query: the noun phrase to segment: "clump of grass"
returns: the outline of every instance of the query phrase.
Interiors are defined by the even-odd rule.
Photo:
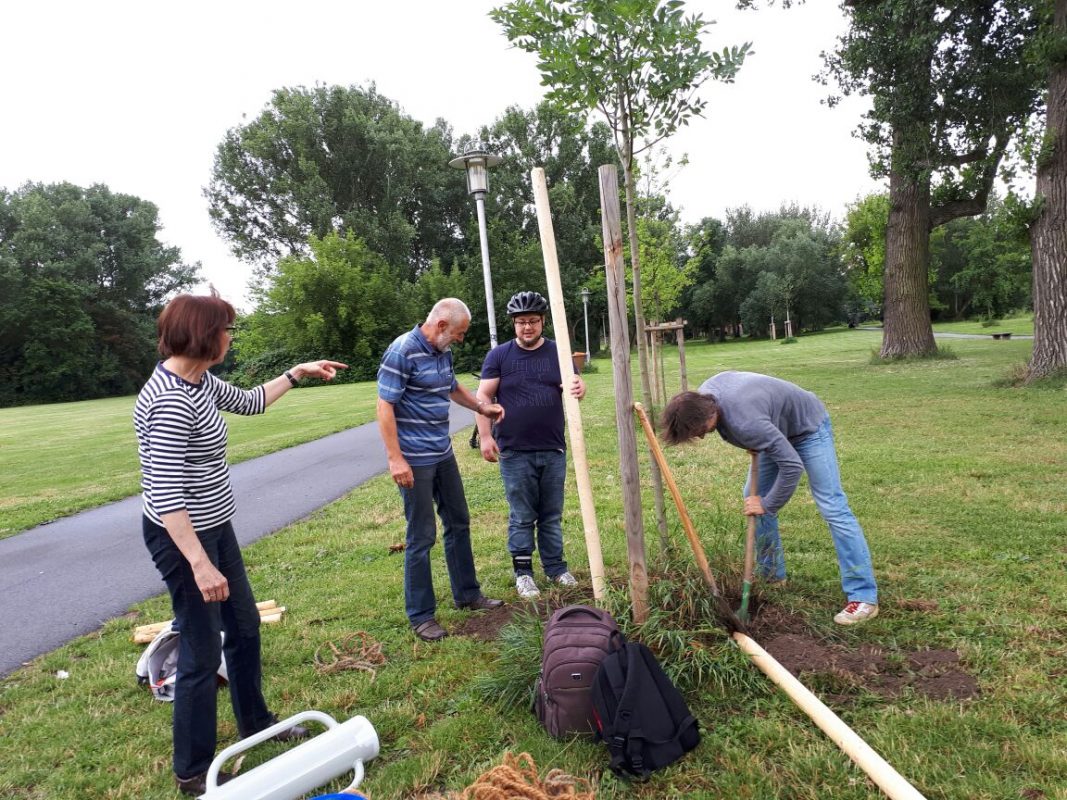
[[[1004,376],[991,383],[996,388],[1019,388],[1023,387],[1044,390],[1061,390],[1067,387],[1067,369],[1059,370],[1039,378],[1031,379],[1028,364],[1017,364],[1012,366]]]
[[[895,365],[943,360],[950,361],[958,360],[959,357],[953,349],[947,346],[938,346],[934,351],[924,354],[883,357],[878,349],[872,349],[869,364],[873,366],[889,364]]]
[[[649,568],[649,617],[643,624],[633,625],[628,596],[618,592],[608,593],[609,608],[628,637],[640,641],[653,650],[667,674],[683,690],[699,689],[703,691],[716,689],[723,694],[739,691],[759,691],[760,680],[747,666],[746,661],[730,643],[728,627],[717,600],[711,593],[695,565],[678,555],[666,554],[657,558]]]
[[[516,615],[511,623],[502,629],[499,636],[499,652],[490,670],[475,677],[471,689],[476,696],[505,710],[528,708],[531,702],[534,683],[539,672],[542,652],[544,621],[535,613],[523,612]]]
[[[798,342],[797,338],[793,336],[790,336],[783,339],[780,343],[784,345],[790,344],[794,344]]]

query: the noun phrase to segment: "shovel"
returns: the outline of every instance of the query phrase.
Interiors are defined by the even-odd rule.
[[[745,543],[743,577],[741,597],[741,604],[737,612],[737,617],[743,622],[749,622],[749,615],[748,611],[754,570],[757,517],[751,514],[747,519],[747,527]],[[749,490],[749,496],[755,496],[759,494],[758,481],[758,453],[752,452],[751,459]]]

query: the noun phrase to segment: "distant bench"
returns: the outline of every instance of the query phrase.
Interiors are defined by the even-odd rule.
[[[1004,339],[1006,340],[1011,338],[1012,334],[1011,332],[1003,332],[1001,333],[995,333],[991,334],[993,338],[998,340],[1000,339]]]

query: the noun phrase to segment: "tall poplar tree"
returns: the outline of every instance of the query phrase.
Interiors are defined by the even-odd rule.
[[[844,6],[851,25],[834,52],[827,54],[825,79],[834,78],[844,95],[857,94],[872,97],[872,106],[858,132],[871,146],[872,175],[889,177],[889,218],[886,239],[883,358],[924,355],[937,351],[930,322],[928,274],[930,232],[951,220],[984,212],[999,167],[1013,137],[1025,126],[1039,104],[1039,72],[1025,54],[1040,25],[1032,0],[848,0]]]

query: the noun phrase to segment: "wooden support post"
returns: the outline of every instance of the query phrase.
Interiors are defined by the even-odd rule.
[[[688,391],[687,369],[685,354],[685,344],[684,329],[685,321],[679,318],[675,320],[679,326],[677,331],[680,367],[680,391],[684,392]]]
[[[547,280],[552,318],[563,385],[563,398],[570,437],[570,448],[574,464],[593,591],[595,600],[601,600],[605,594],[603,561],[599,532],[588,469],[582,418],[578,400],[569,392],[573,373],[573,359],[559,270],[558,260],[544,169],[538,167],[531,171],[536,210]]]
[[[602,215],[602,228],[606,273],[610,342],[625,530],[629,563],[630,591],[635,623],[644,623],[648,617],[648,586],[638,468],[636,438],[631,415],[633,396],[625,281],[617,174],[615,165],[604,165],[598,169]],[[638,336],[645,336],[645,331],[639,331]]]

